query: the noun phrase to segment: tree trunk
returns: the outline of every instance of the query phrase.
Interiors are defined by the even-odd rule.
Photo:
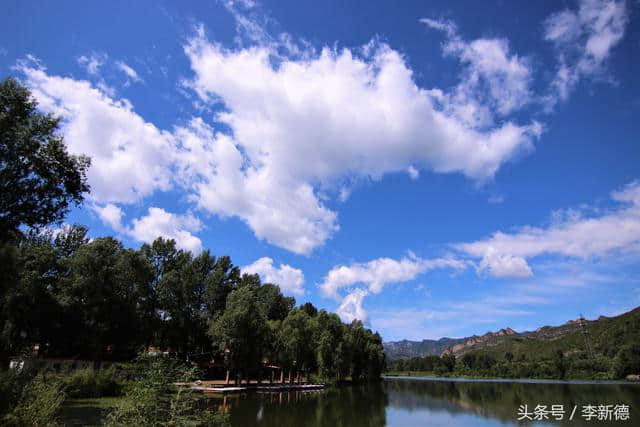
[[[288,383],[291,384],[291,379],[292,381],[291,374],[291,370],[289,370],[288,377]]]
[[[228,368],[226,371],[226,377],[225,384],[227,385],[229,384],[230,376],[230,371]]]
[[[284,384],[285,380],[284,379],[284,371],[285,370],[281,369],[280,382],[282,384]]]

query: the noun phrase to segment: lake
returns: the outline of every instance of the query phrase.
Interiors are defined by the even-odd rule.
[[[527,405],[527,411],[533,419],[535,405],[547,405],[538,411],[538,417],[548,416],[546,421],[529,421],[535,425],[640,425],[640,384],[613,382],[591,382],[585,381],[565,382],[549,381],[473,380],[397,377],[386,379],[378,384],[328,389],[320,392],[296,392],[264,394],[254,393],[217,399],[220,406],[226,405],[230,411],[232,426],[422,426],[493,426],[518,425],[517,418],[523,415],[523,411],[518,412],[520,405]],[[615,414],[624,419],[624,407],[620,406],[614,411],[615,405],[628,405],[628,421],[614,421]],[[610,422],[597,421],[597,405],[613,405],[608,408],[600,408],[601,417],[611,418]],[[551,413],[552,405],[563,405],[555,408],[555,412]],[[575,406],[573,420],[568,419]],[[589,422],[586,418],[590,412],[593,416]],[[562,422],[554,419],[561,416]]]

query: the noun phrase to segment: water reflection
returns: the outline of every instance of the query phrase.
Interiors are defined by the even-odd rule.
[[[553,405],[562,404],[567,412],[565,420],[561,423],[551,419],[539,425],[565,424],[574,426],[601,423],[596,421],[587,423],[579,417],[581,406],[588,404],[629,404],[631,419],[625,423],[612,421],[611,425],[639,425],[634,421],[640,418],[640,385],[624,384],[537,384],[533,383],[428,381],[411,379],[391,379],[378,384],[356,387],[349,387],[313,392],[254,393],[216,398],[215,403],[222,409],[230,411],[232,426],[343,426],[428,425],[471,426],[515,425],[518,406],[525,403],[532,409],[536,404]],[[578,411],[572,422],[568,421],[569,414],[574,405],[578,405]]]
[[[252,425],[269,426],[368,426],[372,427],[386,425],[385,410],[387,406],[386,395],[382,383],[358,387],[345,387],[313,392],[306,392],[296,391],[276,393],[257,393],[230,397],[227,403],[231,410],[231,422],[233,426],[248,426]]]
[[[460,419],[458,425],[473,425],[481,419],[494,420],[496,424],[515,424],[518,407],[523,404],[528,405],[530,412],[537,404],[546,405],[550,409],[552,405],[562,405],[566,412],[563,422],[556,421],[550,416],[544,425],[563,424],[580,425],[586,421],[581,419],[580,411],[583,405],[616,404],[629,404],[632,417],[634,410],[640,410],[640,386],[628,384],[583,384],[549,383],[480,382],[432,381],[399,379],[385,381],[384,385],[390,408],[395,410],[393,414],[400,419],[408,420],[401,415],[417,411],[426,416],[446,415],[452,416],[468,415],[469,419]],[[568,418],[575,405],[579,406],[572,422]]]

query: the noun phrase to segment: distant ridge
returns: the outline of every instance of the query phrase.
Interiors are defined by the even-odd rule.
[[[527,331],[519,333],[508,327],[494,332],[488,332],[481,336],[475,335],[463,338],[443,338],[436,340],[410,341],[406,340],[383,343],[385,353],[388,359],[392,360],[433,355],[452,354],[460,356],[470,351],[483,350],[481,351],[498,352],[524,350],[531,346],[536,346],[554,341],[554,347],[560,345],[566,341],[565,345],[579,348],[583,343],[578,318],[557,326],[544,326],[532,331]],[[640,322],[640,306],[626,313],[613,317],[600,316],[595,320],[586,320],[585,323],[593,335],[594,342],[608,342],[612,332],[618,330],[623,331]],[[623,332],[617,332],[618,336]]]
[[[391,342],[387,342],[383,343],[384,350],[387,357],[390,360],[415,357],[422,357],[430,355],[439,355],[441,354],[450,347],[464,342],[469,338],[447,338],[445,337],[438,340],[431,340],[427,339],[420,341],[412,341],[406,340]]]

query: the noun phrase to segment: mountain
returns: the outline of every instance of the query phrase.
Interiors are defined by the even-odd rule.
[[[439,355],[452,346],[458,344],[465,342],[468,338],[445,338],[447,337],[436,340],[431,340],[427,339],[420,341],[412,341],[406,340],[391,342],[387,342],[383,343],[384,351],[388,359],[391,360],[415,357],[422,357],[432,355]]]
[[[472,351],[491,354],[501,359],[507,351],[517,355],[523,354],[527,355],[534,354],[538,356],[550,355],[559,350],[568,353],[585,350],[585,342],[579,318],[557,326],[544,326],[535,330],[519,333],[510,328],[505,328],[495,332],[488,332],[480,337],[476,335],[458,339],[444,338],[436,340],[384,342],[385,353],[389,360],[431,355],[453,354],[458,357]],[[588,332],[595,354],[613,355],[621,345],[640,341],[640,306],[626,313],[613,317],[602,316],[594,320],[583,320],[584,327]]]

